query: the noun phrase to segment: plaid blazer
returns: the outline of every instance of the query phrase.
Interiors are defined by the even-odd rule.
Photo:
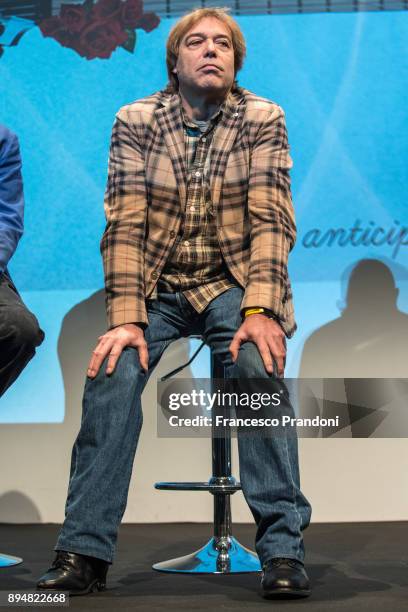
[[[291,338],[296,328],[290,284],[287,269],[288,254],[295,242],[296,230],[291,195],[289,170],[292,166],[283,109],[277,104],[238,87],[227,99],[224,112],[213,139],[209,171],[212,201],[216,216],[220,249],[231,274],[245,290],[241,308],[261,306],[272,310],[279,319],[286,335]],[[161,91],[121,108],[117,114],[112,133],[105,200],[106,228],[101,241],[101,251],[104,261],[106,301],[109,328],[131,322],[148,323],[145,301],[154,289],[178,233],[186,197],[186,177],[184,137],[179,95]]]

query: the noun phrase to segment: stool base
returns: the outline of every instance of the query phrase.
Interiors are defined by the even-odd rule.
[[[258,556],[253,552],[242,545],[232,536],[218,538],[212,537],[206,545],[191,554],[166,561],[154,564],[152,569],[163,572],[205,574],[221,574],[240,573],[261,572],[261,566]]]
[[[22,558],[15,557],[8,555],[0,553],[0,568],[5,567],[14,566],[12,565],[17,565],[23,562]]]

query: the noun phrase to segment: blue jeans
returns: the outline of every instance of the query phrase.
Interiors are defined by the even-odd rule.
[[[198,314],[181,293],[162,293],[157,300],[147,300],[149,323],[145,333],[149,356],[149,369],[146,375],[140,367],[137,349],[124,348],[113,374],[107,377],[104,363],[95,379],[86,379],[81,427],[73,448],[65,518],[55,549],[93,556],[109,562],[113,560],[118,528],[125,510],[134,457],[142,424],[141,394],[151,373],[168,345],[176,339],[194,334],[201,334],[226,369],[226,376],[240,378],[269,378],[255,344],[248,342],[242,344],[237,361],[233,364],[228,347],[241,322],[240,311],[243,290],[238,287],[227,290],[213,300],[202,313]],[[311,506],[300,490],[297,444],[297,438],[293,434],[273,437],[240,435],[238,430],[238,444],[241,482],[243,493],[257,523],[256,550],[262,564],[274,557],[285,557],[304,561],[304,550],[302,532],[310,522]]]

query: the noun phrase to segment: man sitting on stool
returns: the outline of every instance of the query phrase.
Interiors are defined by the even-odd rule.
[[[21,160],[17,136],[4,126],[0,124],[0,397],[16,379],[35,353],[35,348],[40,345],[44,338],[44,334],[39,327],[37,319],[27,308],[21,299],[11,279],[7,269],[7,265],[15,251],[19,240],[23,232],[23,214],[24,208],[23,185],[21,170]]]
[[[198,9],[183,17],[173,28],[167,42],[167,65],[170,82],[166,89],[121,108],[113,128],[105,203],[107,225],[102,240],[109,329],[99,340],[90,362],[84,395],[81,429],[74,444],[65,520],[55,547],[58,556],[38,584],[39,589],[59,589],[78,594],[104,588],[107,569],[113,559],[118,527],[125,510],[132,465],[142,422],[141,392],[167,346],[178,338],[200,333],[231,378],[273,378],[275,360],[278,376],[284,376],[285,334],[290,337],[296,329],[286,263],[296,235],[288,171],[291,167],[283,110],[276,104],[237,86],[235,78],[245,56],[245,41],[237,24],[223,9]],[[309,524],[311,507],[300,490],[296,436],[238,436],[241,485],[257,524],[256,549],[263,567],[263,596],[307,596],[311,591],[304,567],[303,529]]]

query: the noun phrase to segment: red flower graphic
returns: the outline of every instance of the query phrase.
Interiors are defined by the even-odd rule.
[[[128,0],[122,4],[121,19],[124,27],[126,28],[133,29],[137,26],[139,21],[142,16],[143,12],[143,4],[142,0]]]
[[[150,32],[157,27],[160,22],[160,18],[156,14],[152,12],[148,12],[143,14],[136,26],[141,28],[146,32]]]
[[[122,8],[122,4],[123,4],[121,0],[99,0],[92,9],[92,17],[100,21],[111,20],[119,16]]]
[[[128,52],[133,52],[135,41],[134,28],[141,28],[147,32],[151,31],[159,24],[160,20],[158,16],[151,12],[143,13],[143,0],[99,0],[94,4],[89,0],[83,4],[61,4],[60,16],[53,16],[42,21],[38,24],[44,37],[52,37],[63,46],[72,48],[80,55],[88,59],[100,58],[107,59],[117,47],[122,45]]]
[[[56,32],[62,28],[62,23],[60,17],[56,16],[44,20],[39,23],[39,27],[44,37],[53,37],[55,32]]]
[[[76,37],[75,35],[62,28],[53,33],[52,37],[59,42],[62,46],[75,49],[75,45]]]
[[[80,55],[88,59],[103,58],[107,59],[116,48],[127,40],[128,34],[122,30],[121,26],[118,21],[112,21],[103,23],[93,22],[80,33],[80,37],[74,46]]]
[[[86,13],[82,5],[68,4],[62,4],[60,13],[61,21],[66,30],[72,33],[79,32],[84,27],[86,23],[87,17]]]
[[[59,17],[53,17],[42,21],[39,25],[41,31],[44,37],[52,37],[64,47],[75,48],[75,35],[69,32],[63,27],[63,23]]]

